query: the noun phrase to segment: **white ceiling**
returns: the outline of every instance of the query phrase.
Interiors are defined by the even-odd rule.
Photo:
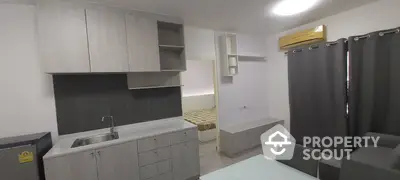
[[[274,16],[269,13],[271,9],[279,0],[85,0],[87,1],[96,2],[109,5],[122,7],[161,14],[175,16],[183,18],[186,24],[193,25],[198,27],[209,28],[217,30],[237,32],[258,33],[266,34],[279,32],[285,30],[304,24],[360,6],[378,0],[322,0],[313,8],[309,11],[298,15],[287,17],[278,17]]]

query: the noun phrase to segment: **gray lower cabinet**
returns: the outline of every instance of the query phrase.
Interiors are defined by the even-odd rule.
[[[283,126],[284,120],[280,120],[265,118],[267,119],[263,119],[256,121],[246,122],[246,124],[238,124],[233,126],[221,128],[220,133],[220,151],[229,157],[234,157],[239,154],[247,150],[261,145],[260,136],[265,132],[271,128],[278,124],[282,124]]]
[[[97,175],[97,170],[96,159],[94,151],[84,151],[86,152],[81,152],[50,159],[46,159],[44,160],[46,180],[98,180]]]
[[[44,160],[46,176],[46,180],[139,180],[137,152],[137,145],[136,141],[135,141],[94,150],[74,153],[59,157]]]
[[[200,172],[199,151],[199,145],[197,127],[184,130],[152,137],[145,138],[138,140],[140,175],[140,180],[185,180],[199,177]]]
[[[198,141],[191,141],[187,142],[178,144],[172,146],[172,160],[173,172],[174,180],[185,180],[198,176],[200,173],[199,152]]]
[[[137,145],[136,140],[135,142],[131,142],[123,144],[108,147],[96,150],[98,171],[99,176],[99,180],[139,180],[138,162],[137,151]]]
[[[44,159],[46,175],[46,180],[185,180],[198,178],[200,174],[199,147],[197,128],[196,127],[174,132],[165,133],[132,141],[93,150],[78,152],[57,157]]]

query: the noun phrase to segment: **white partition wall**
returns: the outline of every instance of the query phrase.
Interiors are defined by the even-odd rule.
[[[223,76],[221,70],[221,63],[219,59],[217,59],[218,104],[218,108],[219,128],[222,129],[225,127],[237,124],[260,120],[268,117],[268,111],[266,91],[267,91],[267,85],[266,81],[267,73],[265,70],[267,65],[266,61],[239,61],[239,73],[232,77]],[[247,55],[251,56],[264,54],[266,48],[264,43],[260,43],[259,38],[255,36],[237,34],[238,44],[238,51],[242,53],[241,55]],[[215,33],[215,40],[218,44],[218,37],[224,33]],[[217,57],[219,57],[219,46],[217,46]]]
[[[183,112],[192,111],[192,110],[209,109],[215,107],[214,92],[214,81],[213,77],[214,65],[214,61],[208,60],[187,60],[187,71],[181,73],[181,77],[182,83],[183,84],[182,91],[182,100]]]
[[[1,84],[0,97],[0,113],[3,117],[0,121],[0,138],[4,137],[41,132],[52,132],[53,140],[56,140],[58,134],[52,80],[50,75],[45,74],[40,62],[38,55],[37,38],[35,22],[36,8],[34,5],[20,4],[0,4],[0,55],[1,59],[0,64],[0,80]]]

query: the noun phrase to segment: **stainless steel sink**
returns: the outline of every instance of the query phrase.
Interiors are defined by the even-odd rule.
[[[71,147],[72,148],[94,144],[109,141],[114,140],[119,138],[119,136],[117,132],[113,133],[110,133],[94,136],[84,138],[80,138],[75,140]]]

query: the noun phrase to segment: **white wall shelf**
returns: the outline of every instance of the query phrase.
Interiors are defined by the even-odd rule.
[[[160,50],[163,51],[172,51],[177,53],[181,53],[184,49],[184,46],[168,45],[159,45]]]
[[[175,87],[179,87],[183,85],[181,83],[180,72],[138,72],[136,73],[128,73],[127,75],[128,87],[130,89],[149,89],[156,88]]]
[[[266,57],[264,56],[260,56],[244,55],[238,55],[238,61],[266,61]]]
[[[219,37],[220,55],[221,64],[221,68],[223,76],[233,76],[238,74],[238,69],[239,71],[238,64],[238,58],[239,58],[237,54],[237,41],[236,34],[229,33],[225,33]]]
[[[184,46],[172,45],[159,45],[159,47],[170,48],[180,48],[180,49],[184,48]]]
[[[141,89],[150,89],[165,88],[180,87],[184,86],[182,85],[172,85],[168,86],[154,86],[140,87],[128,88],[131,90],[133,90],[138,89],[136,90]]]

